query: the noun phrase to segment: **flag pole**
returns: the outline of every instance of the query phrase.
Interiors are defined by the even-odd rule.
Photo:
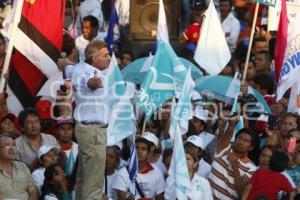
[[[249,44],[247,54],[245,65],[242,81],[245,81],[246,79],[248,67],[250,56],[251,49],[253,40],[254,34],[257,18],[258,13],[259,3],[256,2],[256,4],[254,16],[253,20],[252,25],[251,31]]]
[[[13,18],[12,23],[13,24],[9,25],[9,41],[6,52],[3,68],[1,76],[0,85],[0,93],[3,92],[6,80],[5,77],[5,75],[8,71],[10,61],[13,48],[15,40],[17,30],[19,22],[20,22],[23,4],[24,0],[18,0],[14,2],[16,5],[15,13],[12,13],[13,14]],[[13,8],[13,10],[12,12],[15,10]]]
[[[145,131],[146,123],[146,116],[145,116],[143,124],[142,131],[141,135],[143,135]]]

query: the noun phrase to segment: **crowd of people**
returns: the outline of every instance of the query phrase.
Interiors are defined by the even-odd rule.
[[[173,144],[169,133],[172,107],[172,102],[168,101],[163,105],[146,122],[143,111],[136,112],[136,132],[119,143],[107,146],[107,130],[110,114],[106,106],[110,100],[106,95],[108,90],[107,74],[111,57],[105,38],[109,21],[109,11],[112,6],[112,0],[84,0],[75,2],[71,9],[75,9],[76,16],[71,23],[67,21],[70,17],[67,12],[62,51],[64,55],[57,63],[65,78],[64,84],[57,92],[57,96],[55,101],[42,97],[31,107],[25,108],[16,116],[8,110],[6,92],[0,93],[0,199],[43,200],[83,200],[174,199],[176,194],[173,177],[169,174],[173,151]],[[194,91],[192,96],[193,116],[189,122],[188,131],[182,135],[185,158],[177,158],[186,160],[189,177],[192,187],[183,191],[189,200],[232,199],[252,200],[300,199],[300,116],[296,113],[287,112],[289,96],[288,92],[279,102],[275,101],[276,84],[273,60],[273,54],[276,41],[275,32],[266,32],[268,6],[260,5],[256,30],[245,80],[241,84],[239,100],[247,96],[248,85],[254,87],[264,98],[271,110],[268,120],[260,120],[264,114],[243,109],[243,128],[236,130],[240,118],[231,112],[232,106],[228,103]],[[240,0],[213,0],[218,10],[223,31],[232,56],[230,62],[225,66],[220,75],[238,78],[244,74],[247,48],[249,44],[250,30],[253,19],[255,2]],[[201,26],[208,3],[203,0],[182,0],[182,27],[180,41],[180,48],[174,51],[194,63],[193,57],[201,31]],[[128,33],[130,0],[116,0],[115,4],[119,17],[119,24],[114,33],[114,43],[113,50],[121,71],[137,58],[126,48],[122,36]],[[133,175],[129,169],[132,147],[136,147],[137,173]],[[4,62],[7,39],[0,34],[0,67]],[[0,23],[6,16],[4,5],[9,6],[9,1],[3,1]],[[242,108],[244,101],[238,101]],[[133,97],[132,104],[137,104]],[[141,88],[136,84],[137,91]]]

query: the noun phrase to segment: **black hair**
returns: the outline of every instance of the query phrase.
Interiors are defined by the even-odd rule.
[[[130,51],[122,51],[121,54],[122,57],[124,54],[127,54],[131,56],[133,62],[134,58],[133,53]]]
[[[287,154],[283,152],[274,152],[271,157],[269,163],[269,168],[273,171],[277,172],[281,172],[285,170],[288,166],[289,158]]]
[[[69,34],[65,34],[63,38],[62,48],[62,52],[65,52],[66,54],[66,56],[69,56],[72,52],[74,48],[75,50],[75,40],[72,38],[71,37]]]
[[[19,113],[19,117],[18,115],[20,126],[23,127],[24,127],[25,120],[26,120],[29,115],[35,116],[39,118],[40,120],[40,117],[36,109],[32,108],[27,108],[25,109]]]
[[[236,133],[235,138],[235,139],[238,138],[239,135],[243,133],[248,134],[251,138],[251,146],[254,147],[255,147],[255,146],[257,143],[257,135],[253,129],[247,128],[243,128],[241,129]]]
[[[230,3],[230,7],[234,6],[233,5],[233,4],[232,0],[219,0],[220,4],[222,2],[229,2]]]
[[[92,15],[89,15],[83,18],[83,22],[88,22],[86,21],[90,22],[90,23],[93,28],[99,27],[99,22],[97,18]]]
[[[58,172],[56,169],[56,167],[61,167],[57,164],[53,164],[55,165],[49,165],[51,166],[47,167],[44,173],[44,177],[45,177],[43,185],[41,189],[41,199],[44,199],[45,196],[49,194],[54,194],[59,200],[63,200],[63,198],[62,191],[58,188],[52,183],[53,179],[53,176],[57,174]]]
[[[253,82],[258,85],[259,85],[261,89],[265,89],[269,95],[273,94],[275,89],[274,81],[272,79],[269,74],[263,73],[258,73],[260,74],[256,74],[253,78]]]

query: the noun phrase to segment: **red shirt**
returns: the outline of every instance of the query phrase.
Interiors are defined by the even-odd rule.
[[[197,23],[194,23],[192,24],[186,28],[183,34],[183,35],[188,42],[191,42],[196,44],[198,43],[199,35],[200,37],[200,32],[201,24]]]
[[[248,199],[248,200],[252,200],[256,199],[257,196],[263,196],[261,195],[268,197],[268,199],[276,199],[277,194],[279,191],[292,192],[293,190],[292,186],[291,185],[284,175],[283,175],[278,172],[271,171],[270,169],[262,167],[257,170],[253,175],[250,180],[250,184],[252,185],[252,188],[249,194]]]

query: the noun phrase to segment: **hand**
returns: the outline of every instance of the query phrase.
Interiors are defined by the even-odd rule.
[[[234,153],[230,152],[228,155],[228,159],[229,161],[232,165],[236,165],[238,162],[239,157],[237,157]]]
[[[108,196],[106,194],[102,194],[102,200],[109,200]]]
[[[94,77],[89,79],[87,84],[90,89],[95,90],[99,88],[102,88],[103,87],[101,79],[97,76],[97,72],[95,69],[94,73]]]
[[[248,85],[247,81],[243,81],[241,82],[240,91],[242,96],[244,96],[248,94],[248,90],[249,84]]]

